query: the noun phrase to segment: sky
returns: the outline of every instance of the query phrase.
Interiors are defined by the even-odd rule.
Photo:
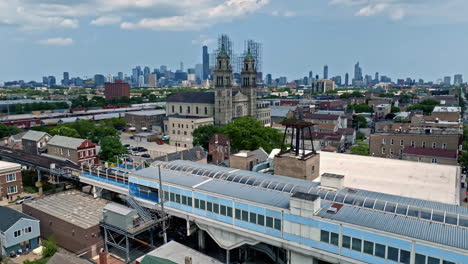
[[[322,76],[325,63],[329,66],[329,76],[342,75],[349,72],[352,77],[354,64],[359,61],[365,74],[379,73],[396,79],[409,77],[434,81],[447,75],[462,74],[468,79],[468,0],[460,0],[176,0],[0,0],[0,81],[19,80],[32,80],[41,81],[43,76],[55,75],[59,81],[64,71],[69,71],[71,76],[91,77],[95,74],[116,74],[120,71],[131,75],[131,68],[139,65],[154,68],[165,65],[176,71],[183,60],[186,69],[201,62],[201,46],[205,44],[212,50],[216,48],[216,38],[221,34],[228,34],[234,42],[234,52],[242,53],[244,40],[252,39],[263,43],[263,72],[272,74],[274,78],[287,75],[288,80],[301,78],[311,71]]]

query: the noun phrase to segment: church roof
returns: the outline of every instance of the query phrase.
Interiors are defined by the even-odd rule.
[[[254,58],[251,53],[250,50],[250,48],[249,48],[246,55],[245,56],[244,60],[247,61],[247,60],[250,61],[254,60]]]
[[[213,104],[214,102],[214,94],[213,90],[208,92],[180,92],[173,94],[167,98],[166,102],[172,102],[191,103],[204,103]]]

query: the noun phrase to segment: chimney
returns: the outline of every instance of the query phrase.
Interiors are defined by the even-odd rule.
[[[101,248],[99,255],[99,264],[107,264],[107,254],[104,250],[104,249]]]
[[[186,256],[185,259],[185,264],[192,264],[192,258],[190,256]]]

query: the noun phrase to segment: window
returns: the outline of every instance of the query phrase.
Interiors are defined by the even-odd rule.
[[[219,204],[214,203],[213,206],[213,211],[214,213],[219,214]]]
[[[337,233],[333,233],[333,231],[331,234],[330,243],[336,246],[338,246],[339,242],[339,235]]]
[[[442,149],[446,149],[447,148],[447,144],[445,143],[442,144]]]
[[[21,230],[18,230],[14,232],[14,236],[15,238],[21,236]]]
[[[6,175],[6,180],[7,182],[11,182],[16,181],[16,174],[14,173],[12,174],[10,174]]]
[[[250,223],[256,224],[257,223],[256,219],[257,217],[255,216],[258,216],[254,213],[250,212]]]
[[[417,254],[415,256],[415,264],[426,264],[426,257],[425,255]]]
[[[205,115],[209,114],[208,113],[208,108],[206,106],[204,109]]]
[[[438,163],[437,159],[436,158],[432,158],[431,161],[431,163]]]
[[[237,209],[235,209],[235,218],[239,220],[241,219],[241,210]]]
[[[227,215],[228,217],[232,217],[232,208],[231,207],[227,207]]]
[[[363,248],[364,253],[371,255],[374,255],[374,244],[373,242],[365,241],[364,242],[364,250]]]
[[[281,231],[281,220],[279,219],[274,219],[274,228]]]
[[[187,197],[186,196],[182,196],[182,204],[187,205]]]
[[[321,234],[320,239],[321,242],[330,243],[329,232],[324,230],[321,230]]]
[[[382,138],[382,144],[386,144],[386,138]]]
[[[400,140],[400,146],[403,146],[404,144],[404,140]]]
[[[382,148],[382,154],[385,154],[385,148]]]
[[[393,145],[394,143],[394,139],[391,139],[391,140],[390,144]]]
[[[201,210],[205,210],[206,208],[206,202],[204,200],[200,200],[200,208]]]
[[[375,256],[382,258],[385,258],[385,254],[386,248],[384,245],[376,243],[375,246]]]
[[[352,250],[359,251],[360,253],[362,246],[362,241],[361,239],[353,238],[352,239]]]
[[[196,114],[199,114],[199,109],[197,105],[196,110]]]
[[[187,113],[190,114],[190,106],[188,106],[187,109]]]
[[[401,250],[400,248],[400,263],[409,264],[410,262],[410,252],[405,250]]]
[[[443,260],[443,264],[456,264],[454,262]]]
[[[392,156],[394,154],[393,150],[394,149],[390,148],[390,152],[389,152]]]
[[[17,193],[17,186],[15,185],[13,186],[8,186],[7,190],[7,194],[13,194]]]
[[[187,198],[188,204],[188,206],[192,206],[192,198],[190,197]]]
[[[221,214],[222,215],[226,216],[226,206],[222,205],[221,204],[220,210],[221,208],[220,212]]]
[[[164,194],[164,198],[167,202],[169,199],[169,192],[166,192],[165,190]]]
[[[24,229],[24,232],[27,233],[31,233],[32,231],[32,227],[28,227]]]
[[[242,211],[242,221],[248,222],[248,212],[243,210]]]
[[[179,112],[182,113],[183,111],[182,106],[179,106]]]
[[[342,247],[350,249],[351,247],[351,238],[348,236],[343,236],[342,239]]]
[[[212,212],[213,210],[213,203],[209,202],[207,202],[207,211]]]
[[[266,226],[270,228],[273,228],[273,218],[268,216],[266,216]]]
[[[426,146],[426,142],[424,140],[422,143],[422,147],[425,148]]]
[[[180,194],[176,194],[176,198],[175,196],[176,200],[175,198],[176,203],[181,203],[181,198]]]
[[[400,251],[396,248],[390,247],[388,247],[388,252],[387,257],[388,259],[393,261],[398,262],[399,256],[398,258],[399,252]]]
[[[195,208],[199,208],[200,206],[200,200],[199,199],[195,199]]]
[[[415,147],[415,141],[413,139],[411,142],[411,147]]]
[[[437,146],[436,142],[433,142],[432,144],[432,148],[436,148],[436,144]]]
[[[440,259],[428,256],[427,264],[440,264]]]
[[[264,220],[265,222],[264,217],[265,219],[264,215],[258,214],[257,217],[257,224],[263,226],[264,226]]]
[[[175,194],[174,193],[170,193],[170,201],[173,202],[175,201]]]
[[[70,156],[70,150],[67,150],[67,156]]]

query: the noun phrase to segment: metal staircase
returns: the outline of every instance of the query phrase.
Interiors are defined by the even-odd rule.
[[[129,196],[123,196],[123,198],[131,208],[136,210],[139,216],[145,221],[150,221],[155,220],[157,219],[157,215],[151,212],[145,208],[140,205],[136,200]]]

